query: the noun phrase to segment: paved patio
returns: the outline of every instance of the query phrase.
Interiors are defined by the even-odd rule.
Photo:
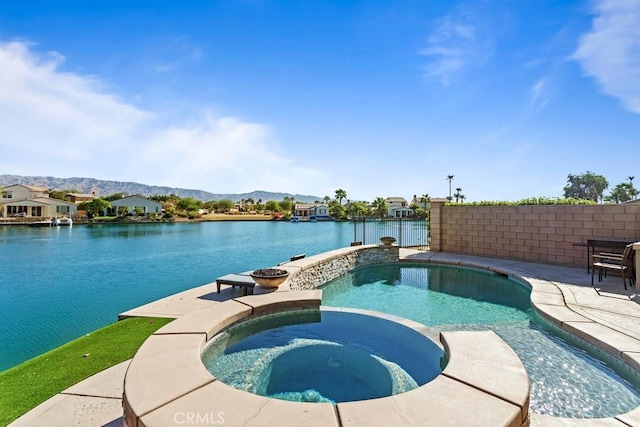
[[[625,291],[618,277],[609,277],[602,284],[600,293],[590,286],[591,276],[583,269],[492,258],[486,258],[445,253],[422,252],[401,249],[401,259],[471,266],[498,271],[523,278],[534,285],[532,300],[539,311],[553,318],[557,325],[594,343],[610,353],[619,356],[640,372],[640,297],[633,288]],[[11,426],[92,426],[101,425],[111,426],[122,425],[122,398],[124,377],[130,361],[126,361],[102,372],[60,393],[16,420]],[[230,286],[223,286],[219,295],[214,282],[154,302],[121,314],[120,318],[135,316],[181,317],[186,314],[242,295],[241,288],[232,290]],[[640,426],[640,407],[619,417],[596,420],[580,420],[549,417],[532,414],[531,426]],[[288,292],[288,287],[280,287],[276,292]],[[265,291],[256,287],[256,294]]]

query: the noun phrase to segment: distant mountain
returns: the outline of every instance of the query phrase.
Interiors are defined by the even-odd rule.
[[[262,199],[263,203],[269,200],[281,201],[286,197],[293,197],[297,202],[312,203],[323,198],[318,196],[260,191],[255,191],[248,193],[241,193],[215,194],[201,190],[187,189],[159,186],[152,186],[138,183],[101,180],[90,178],[64,178],[33,176],[0,175],[0,187],[16,184],[44,187],[58,191],[72,189],[80,193],[90,193],[95,192],[97,196],[106,196],[118,193],[133,195],[137,194],[147,196],[173,194],[181,198],[188,197],[203,201],[227,199],[234,201],[251,198],[255,201]]]

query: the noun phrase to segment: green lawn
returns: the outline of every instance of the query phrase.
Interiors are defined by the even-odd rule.
[[[115,323],[93,332],[10,369],[0,373],[0,425],[6,425],[47,399],[86,378],[105,369],[131,358],[147,337],[173,319],[155,318],[130,318]]]

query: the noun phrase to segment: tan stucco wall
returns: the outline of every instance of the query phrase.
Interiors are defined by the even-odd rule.
[[[431,202],[431,250],[505,258],[572,266],[586,266],[586,247],[573,245],[584,243],[591,237],[607,237],[634,240],[640,240],[640,206],[634,205],[500,206],[455,206],[445,207],[442,201]]]
[[[11,199],[2,199],[3,202],[6,203],[17,200],[35,197],[49,197],[41,191],[33,191],[27,187],[21,185],[17,185],[13,184],[4,188],[3,191],[10,192],[12,196]]]

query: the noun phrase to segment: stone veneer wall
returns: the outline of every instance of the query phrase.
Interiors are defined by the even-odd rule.
[[[573,245],[584,243],[591,237],[621,238],[640,241],[640,205],[553,205],[531,206],[444,206],[444,200],[436,199],[431,202],[431,235],[430,250],[514,259],[553,264],[585,267],[587,247]]]
[[[397,262],[399,259],[399,247],[382,245],[375,247],[367,247],[355,249],[353,251],[330,258],[304,268],[290,278],[290,287],[294,290],[303,290],[314,289],[325,283],[349,272],[356,268],[368,265]]]

